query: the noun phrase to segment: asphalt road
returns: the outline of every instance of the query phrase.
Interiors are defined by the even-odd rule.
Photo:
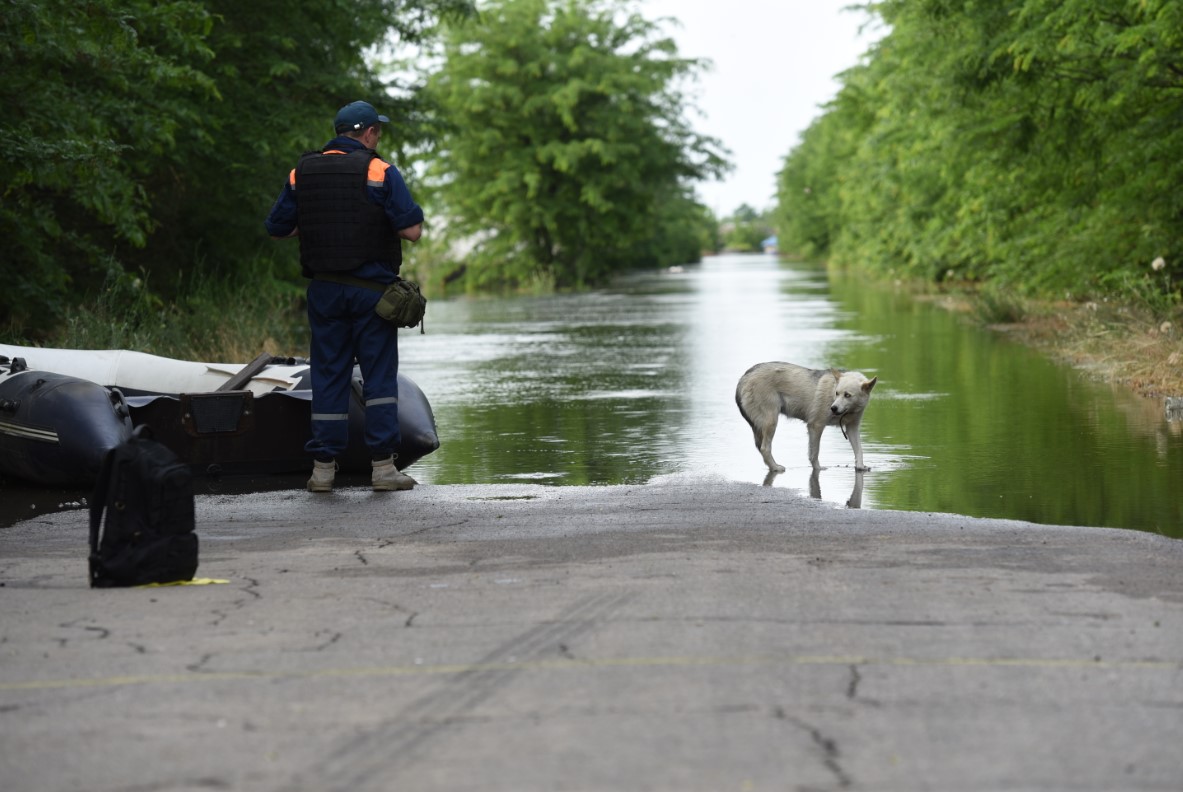
[[[85,588],[85,514],[75,511],[40,516],[0,530],[0,786],[7,792],[147,792],[171,790],[1014,790],[1183,790],[1183,542],[1142,533],[912,513],[837,509],[783,489],[711,480],[673,479],[637,487],[424,486],[407,493],[374,493],[358,487],[316,497],[302,491],[198,497],[199,576],[228,581],[211,585],[98,591]]]

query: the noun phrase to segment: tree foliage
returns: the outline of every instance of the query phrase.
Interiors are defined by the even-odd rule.
[[[375,53],[383,45],[416,41],[432,32],[440,17],[471,12],[472,0],[356,0],[346,6],[323,0],[233,2],[221,0],[0,0],[0,105],[6,110],[0,120],[0,238],[5,241],[0,273],[7,288],[0,291],[0,328],[31,338],[50,329],[66,309],[113,279],[135,276],[166,294],[182,279],[205,275],[232,277],[244,267],[277,259],[295,273],[292,250],[269,245],[260,223],[296,156],[329,138],[335,108],[358,98],[369,98],[396,121],[383,144],[412,142],[424,133],[414,92],[388,100]]]
[[[891,29],[858,66],[843,75],[841,92],[788,156],[779,177],[777,223],[782,248],[936,280],[950,278],[988,280],[1041,293],[1106,293],[1146,280],[1153,260],[1162,256],[1175,277],[1183,273],[1183,103],[1183,6],[1172,0],[884,0],[869,6]]]
[[[99,0],[89,3],[9,1],[0,21],[0,104],[6,109],[0,121],[0,144],[4,152],[0,167],[0,238],[4,239],[3,278],[6,288],[0,292],[0,309],[19,318],[61,308],[71,282],[82,273],[102,278],[106,270],[117,268],[122,250],[145,245],[154,228],[152,196],[147,186],[154,169],[174,168],[178,137],[200,134],[200,106],[217,97],[213,81],[200,69],[213,56],[205,42],[214,20],[199,3]]]
[[[763,250],[763,242],[774,233],[769,211],[760,212],[746,203],[740,205],[726,222],[727,230],[724,236],[724,243],[728,250],[739,252],[751,252]]]
[[[612,271],[628,267],[696,260],[706,241],[702,210],[692,199],[691,183],[723,172],[724,155],[717,141],[694,133],[683,115],[687,103],[677,84],[703,68],[701,62],[678,57],[673,41],[660,35],[659,27],[634,11],[632,0],[494,0],[482,6],[480,16],[449,28],[441,67],[427,86],[447,125],[431,171],[441,184],[437,209],[450,219],[453,232],[477,244],[467,263],[476,281],[522,282],[541,277],[562,285],[595,283]]]

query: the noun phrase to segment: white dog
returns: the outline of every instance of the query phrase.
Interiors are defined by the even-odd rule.
[[[838,425],[855,453],[855,470],[869,470],[864,464],[859,431],[862,418],[878,377],[869,380],[861,373],[832,370],[814,370],[783,362],[767,362],[754,365],[739,380],[736,391],[736,402],[743,417],[752,427],[756,445],[770,471],[774,473],[782,472],[786,469],[776,462],[771,453],[771,444],[781,414],[804,421],[808,428],[810,462],[815,470],[821,469],[818,458],[822,433],[826,426]]]

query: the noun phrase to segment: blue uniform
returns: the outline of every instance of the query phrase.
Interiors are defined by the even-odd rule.
[[[307,289],[307,307],[311,333],[310,364],[313,394],[311,436],[306,448],[317,460],[328,461],[344,452],[348,443],[348,412],[354,359],[361,369],[366,421],[365,441],[374,459],[386,459],[396,452],[401,440],[398,418],[397,382],[398,356],[396,327],[375,315],[374,308],[381,294],[370,289],[311,279]],[[423,222],[423,210],[414,202],[399,171],[377,157],[371,161],[367,178],[366,194],[373,203],[381,207],[395,232]],[[297,229],[298,187],[294,168],[264,224],[272,237],[287,237]],[[392,283],[397,277],[397,265],[376,261],[363,263],[347,274],[378,283]],[[365,148],[353,138],[339,136],[328,143],[323,151],[347,153]]]

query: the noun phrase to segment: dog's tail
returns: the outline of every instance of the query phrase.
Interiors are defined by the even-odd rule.
[[[736,388],[735,398],[737,406],[741,415],[753,430],[756,431],[756,426],[752,418],[745,409],[742,394],[742,383]],[[757,447],[759,445],[757,441]]]

